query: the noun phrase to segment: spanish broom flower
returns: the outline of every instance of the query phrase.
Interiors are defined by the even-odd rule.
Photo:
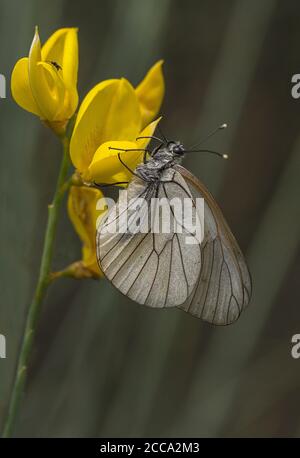
[[[121,163],[118,154],[130,169],[134,169],[143,157],[143,150],[147,145],[150,139],[143,139],[137,140],[138,137],[148,137],[152,135],[160,119],[153,121],[160,108],[164,93],[164,81],[162,71],[162,61],[158,61],[150,70],[136,89],[125,78],[105,80],[94,87],[86,96],[79,109],[70,144],[70,158],[84,182],[111,183],[128,182],[131,174]]]
[[[62,28],[53,33],[42,47],[37,27],[35,33],[28,56],[18,60],[13,70],[11,80],[11,88],[13,97],[18,104],[24,109],[38,116],[57,133],[63,133],[68,120],[72,117],[76,110],[78,103],[77,83],[78,61],[78,53],[77,28]]]

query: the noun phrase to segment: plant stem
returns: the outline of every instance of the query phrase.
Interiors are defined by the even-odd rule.
[[[34,295],[33,300],[29,308],[22,342],[18,360],[17,369],[13,386],[9,405],[7,418],[4,426],[3,437],[10,437],[13,431],[15,421],[19,411],[22,395],[26,378],[28,363],[32,347],[33,339],[43,300],[48,286],[50,282],[50,272],[59,210],[65,190],[64,182],[65,183],[69,167],[69,140],[65,136],[62,141],[64,151],[56,187],[52,203],[48,207],[48,218],[40,267],[39,276]]]

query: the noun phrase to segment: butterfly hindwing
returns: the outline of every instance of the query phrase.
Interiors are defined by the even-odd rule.
[[[243,255],[220,210],[212,196],[198,179],[181,166],[176,166],[177,171],[181,174],[186,181],[194,198],[203,197],[205,202],[204,213],[204,238],[201,244],[201,268],[199,278],[192,294],[180,308],[204,320],[214,324],[225,325],[234,322],[249,303],[251,294],[251,278]]]

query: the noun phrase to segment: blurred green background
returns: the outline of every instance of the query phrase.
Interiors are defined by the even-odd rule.
[[[95,83],[108,77],[127,76],[135,85],[158,58],[165,58],[166,97],[162,110],[164,117],[162,127],[168,136],[190,144],[201,138],[220,123],[227,122],[230,128],[211,139],[207,145],[230,155],[230,161],[222,161],[211,156],[191,155],[185,163],[214,193],[249,262],[254,284],[253,304],[234,325],[223,328],[215,328],[177,310],[155,311],[128,301],[106,281],[59,280],[51,287],[44,306],[32,355],[26,391],[15,433],[17,437],[164,436],[300,436],[300,361],[291,357],[291,336],[300,332],[299,255],[300,225],[299,197],[300,157],[300,102],[291,97],[291,76],[300,72],[300,1],[258,0],[143,0],[28,1],[0,0],[0,72],[9,77],[16,59],[28,54],[35,26],[39,25],[42,42],[57,28],[78,25],[80,48],[79,90],[82,98]],[[8,89],[7,100],[0,100],[1,274],[0,332],[7,337],[7,359],[0,361],[0,428],[5,418],[26,313],[37,277],[47,213],[46,209],[53,193],[61,152],[57,140],[35,117],[21,110],[12,100]],[[64,213],[59,226],[54,267],[58,269],[80,257],[80,244],[67,217]]]

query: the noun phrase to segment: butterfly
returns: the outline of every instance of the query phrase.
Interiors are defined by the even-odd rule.
[[[237,320],[250,301],[252,288],[250,274],[244,257],[215,200],[203,184],[190,172],[181,165],[182,159],[187,151],[180,142],[164,140],[150,152],[150,158],[144,152],[144,161],[136,167],[127,189],[126,199],[121,196],[102,220],[97,229],[96,240],[97,257],[100,268],[109,281],[122,293],[137,303],[156,308],[178,307],[196,317],[216,325],[227,325]],[[191,201],[190,216],[196,227],[203,225],[200,238],[182,221],[178,221],[170,202],[175,198],[180,202]],[[164,222],[157,201],[164,200],[164,205],[170,207],[168,212],[171,222],[169,231],[153,230],[153,221],[160,223]],[[204,218],[200,215],[196,202],[200,198],[204,204]],[[119,153],[119,158],[124,167],[128,168],[121,158]],[[144,225],[144,231],[138,230]],[[149,205],[154,200],[156,205]],[[141,206],[140,201],[147,203]],[[115,229],[119,222],[119,230]]]

